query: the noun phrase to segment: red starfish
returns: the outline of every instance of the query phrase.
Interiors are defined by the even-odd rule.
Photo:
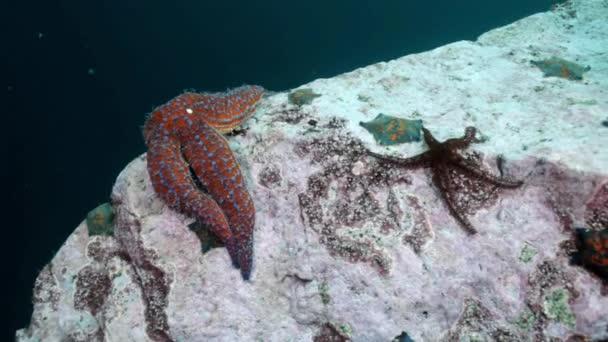
[[[235,267],[240,268],[244,279],[249,280],[253,259],[253,231],[255,220],[255,209],[236,160],[226,140],[219,132],[229,131],[252,114],[264,91],[260,86],[243,86],[226,93],[204,94],[191,92],[182,94],[154,110],[146,122],[144,129],[144,137],[148,147],[147,160],[148,171],[155,191],[170,208],[194,216],[219,237],[225,244]],[[197,180],[205,187],[205,192],[197,186]]]
[[[577,228],[575,231],[577,250],[572,256],[572,260],[574,264],[582,265],[598,275],[608,284],[608,227],[600,230],[588,230],[581,228]]]
[[[427,129],[423,127],[424,138],[429,150],[421,154],[408,158],[401,158],[381,155],[368,150],[368,154],[384,161],[407,167],[430,167],[433,171],[433,182],[439,189],[451,213],[469,233],[473,234],[477,232],[465,215],[468,203],[457,200],[457,193],[465,184],[472,184],[473,187],[480,188],[488,184],[495,187],[517,188],[524,182],[496,176],[484,170],[477,164],[459,154],[458,150],[468,147],[475,137],[476,129],[472,127],[467,127],[463,138],[454,138],[441,142],[437,141]],[[461,184],[456,184],[459,176],[467,177],[469,181]],[[478,189],[465,189],[470,192]]]

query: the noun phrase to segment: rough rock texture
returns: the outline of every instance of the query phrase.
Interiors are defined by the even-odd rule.
[[[600,279],[580,267],[568,265],[573,228],[577,226],[597,227],[608,210],[597,197],[608,185],[608,128],[601,124],[608,116],[608,0],[563,2],[555,11],[535,15],[483,35],[475,42],[460,42],[305,85],[320,96],[301,106],[288,103],[287,92],[267,98],[245,132],[230,138],[257,207],[253,280],[244,283],[224,248],[215,248],[203,254],[198,236],[187,227],[193,220],[170,210],[154,195],[145,166],[145,155],[137,158],[120,173],[112,193],[115,222],[114,236],[90,236],[84,221],[40,274],[34,286],[34,312],[30,326],[17,332],[17,341],[391,341],[405,332],[415,341],[568,341],[608,339],[608,291]],[[471,146],[488,168],[526,181],[520,189],[502,191],[469,215],[480,234],[468,236],[446,209],[426,169],[407,170],[382,165],[362,153],[365,147],[380,153],[411,156],[426,149],[422,142],[380,148],[358,122],[371,120],[380,113],[420,120],[440,139],[462,135],[465,126],[472,125],[480,129],[482,141]],[[592,67],[580,81],[545,76],[529,61],[554,56]]]

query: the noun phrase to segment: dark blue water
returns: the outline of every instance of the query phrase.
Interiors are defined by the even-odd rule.
[[[364,0],[256,1],[152,1],[148,0],[94,1],[21,1],[9,24],[9,62],[8,96],[15,109],[8,109],[9,116],[23,119],[13,131],[13,121],[4,122],[4,130],[10,141],[7,147],[17,159],[11,164],[19,187],[15,202],[22,201],[23,217],[5,230],[4,250],[10,257],[8,300],[10,317],[8,333],[27,325],[31,311],[30,296],[35,277],[90,209],[108,199],[114,179],[126,164],[145,150],[140,131],[146,113],[187,88],[216,91],[246,83],[262,85],[273,90],[284,90],[321,77],[329,77],[366,65],[433,48],[453,41],[476,38],[479,34],[531,14],[549,9],[552,0],[470,1],[440,1],[430,2],[397,0],[375,1]]]

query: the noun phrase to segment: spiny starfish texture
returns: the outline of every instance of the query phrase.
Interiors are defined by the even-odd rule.
[[[421,154],[408,158],[401,158],[381,155],[370,151],[366,153],[383,161],[405,167],[430,167],[433,172],[433,182],[440,191],[445,202],[450,212],[460,223],[466,231],[472,234],[477,232],[466,216],[470,208],[468,200],[459,199],[459,192],[476,193],[481,193],[483,188],[492,188],[485,193],[493,192],[497,187],[516,188],[522,185],[522,181],[499,177],[488,172],[472,159],[464,157],[458,151],[468,147],[475,137],[476,129],[472,127],[467,127],[463,138],[454,138],[441,142],[437,141],[427,128],[422,127],[424,138],[429,150]]]
[[[228,132],[253,113],[257,104],[264,92],[264,88],[257,86],[242,86],[226,93],[198,93],[188,92],[180,95],[153,111],[144,125],[144,137],[148,147],[147,166],[154,190],[165,203],[172,209],[195,217],[219,237],[225,244],[235,267],[239,268],[244,279],[249,280],[253,261],[253,232],[255,221],[255,209],[237,162],[226,140],[219,132]]]

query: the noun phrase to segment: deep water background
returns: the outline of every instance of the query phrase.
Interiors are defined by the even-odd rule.
[[[19,173],[9,183],[18,187],[15,204],[22,200],[23,218],[5,230],[3,249],[9,259],[8,282],[12,288],[5,290],[9,317],[6,341],[13,340],[14,330],[27,326],[31,313],[31,293],[36,275],[90,210],[108,200],[114,179],[128,162],[145,151],[140,128],[147,113],[187,88],[211,91],[221,91],[244,83],[261,85],[272,90],[285,90],[322,77],[329,77],[377,62],[431,49],[458,40],[473,40],[482,33],[534,13],[548,10],[554,0],[473,1],[341,0],[277,1],[207,1],[203,0],[161,1],[140,0],[100,1],[22,1],[7,13],[15,12],[9,21],[10,45],[5,51],[9,58],[7,95],[9,99],[8,120],[3,124],[4,137],[10,138],[5,147],[15,158],[10,171]]]

